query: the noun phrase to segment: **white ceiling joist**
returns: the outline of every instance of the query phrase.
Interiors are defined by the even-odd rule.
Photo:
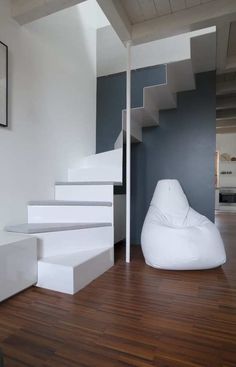
[[[12,16],[18,23],[22,25],[26,24],[43,17],[61,10],[73,6],[86,0],[33,0],[35,1],[29,0],[11,0],[12,10]]]
[[[124,9],[121,5],[119,1],[113,0],[97,0],[98,3],[101,8],[108,19],[113,28],[123,43],[126,44],[131,38],[132,27],[130,22]]]

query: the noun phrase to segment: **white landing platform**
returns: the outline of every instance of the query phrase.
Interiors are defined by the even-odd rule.
[[[40,287],[73,295],[103,273],[113,266],[114,262],[114,249],[112,248],[86,250],[79,251],[75,253],[64,255],[59,255],[40,259],[38,262],[38,281],[37,286]]]
[[[0,232],[0,302],[29,287],[33,285],[37,282],[37,239],[33,237],[14,233]]]

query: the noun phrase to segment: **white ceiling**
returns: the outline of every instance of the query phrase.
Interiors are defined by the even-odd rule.
[[[217,0],[116,0],[116,2],[120,2],[125,10],[128,17],[131,23],[131,24],[135,24],[139,23],[156,18],[181,11],[190,8],[200,6],[208,2],[212,2]]]

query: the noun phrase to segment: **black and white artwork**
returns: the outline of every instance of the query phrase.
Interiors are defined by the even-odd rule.
[[[3,127],[7,127],[8,125],[8,48],[5,44],[0,41],[0,126]]]

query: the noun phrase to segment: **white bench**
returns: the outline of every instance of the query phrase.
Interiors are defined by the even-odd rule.
[[[25,289],[37,283],[37,239],[34,237],[12,233],[0,232],[0,302]]]

